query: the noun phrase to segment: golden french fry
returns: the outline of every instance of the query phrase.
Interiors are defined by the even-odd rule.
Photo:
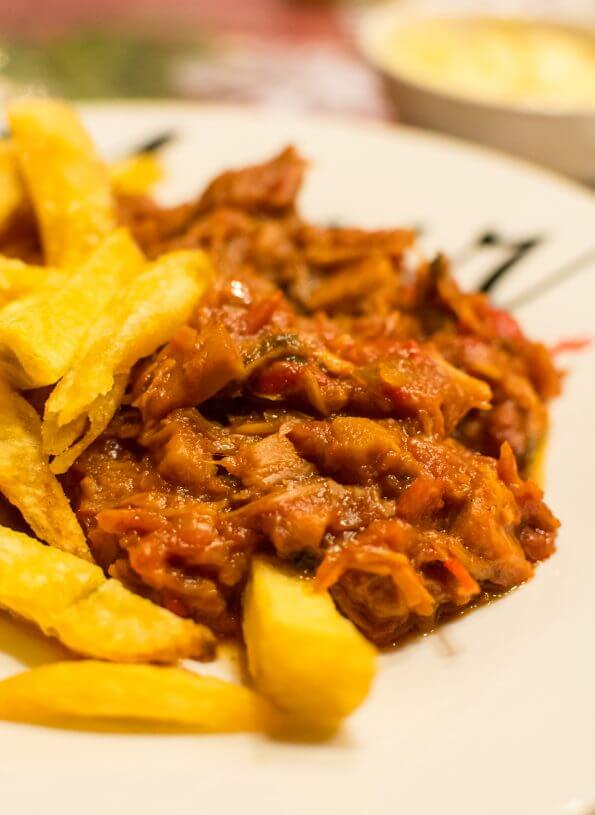
[[[173,662],[183,656],[208,657],[214,653],[214,638],[208,629],[189,620],[185,620],[131,592],[116,580],[109,579],[92,594],[54,617],[47,630],[71,650],[77,653],[117,662]]]
[[[72,553],[82,558],[90,559],[90,553],[82,531],[59,482],[49,468],[48,459],[42,448],[40,419],[33,407],[23,398],[0,380],[0,490],[11,503],[17,507],[37,536],[51,545]]]
[[[26,206],[27,198],[23,180],[17,163],[15,145],[10,141],[6,139],[0,141],[0,232],[4,229],[21,210]]]
[[[100,567],[45,545],[23,534],[0,526],[0,606],[36,624],[45,634],[55,637],[76,653],[107,660],[128,662],[151,661],[169,662],[188,657],[204,659],[212,657],[216,640],[208,628],[177,616],[128,590],[118,581],[105,578]]]
[[[137,360],[148,355],[169,339],[176,329],[186,321],[211,279],[211,267],[205,255],[198,251],[181,251],[164,255],[139,275],[116,297],[89,331],[85,342],[73,365],[53,391],[46,404],[43,427],[44,446],[48,453],[64,454],[64,440],[69,435],[60,430],[96,409],[96,400],[104,398],[111,392],[116,376],[126,374]],[[110,411],[102,411],[102,422],[105,427],[111,418]],[[71,455],[53,466],[61,471],[65,462],[71,462]],[[100,426],[96,420],[95,431]],[[83,452],[79,446],[77,453]]]
[[[72,556],[50,546],[45,546],[27,535],[0,526],[0,606],[25,619],[31,621],[44,628],[48,620],[89,594],[107,581],[99,566]]]
[[[114,378],[114,384],[108,394],[98,396],[90,406],[87,417],[80,415],[80,422],[83,427],[82,434],[79,430],[79,420],[75,420],[61,428],[54,428],[50,431],[46,428],[47,445],[55,456],[50,465],[51,471],[58,474],[66,472],[83,451],[95,441],[107,426],[121,403],[126,387],[128,379],[128,374],[116,374]]]
[[[349,714],[363,702],[369,690],[375,671],[375,649],[352,624],[337,611],[329,594],[316,591],[311,580],[301,579],[261,557],[253,560],[252,575],[245,593],[243,627],[250,671],[257,689],[283,710],[299,718],[318,723],[335,722]]]
[[[115,209],[107,169],[98,156],[90,139],[74,109],[59,101],[48,99],[24,99],[8,105],[8,118],[20,168],[40,226],[46,262],[50,264],[70,266],[84,260],[89,253],[116,225]]]
[[[15,258],[0,256],[0,307],[9,302],[24,296],[49,284],[59,286],[67,279],[65,273],[54,268],[31,265]]]
[[[81,267],[66,278],[49,275],[47,283],[26,296],[12,302],[0,309],[0,358],[16,386],[30,388],[54,383],[64,374],[72,362],[86,334],[102,310],[118,291],[142,269],[145,259],[127,230],[120,228],[104,239]]]
[[[163,169],[161,163],[156,155],[152,153],[140,153],[113,163],[108,169],[112,188],[117,194],[132,195],[145,195],[163,178]]]
[[[115,194],[132,195],[147,195],[163,177],[163,167],[158,157],[153,153],[139,153],[117,161],[108,166],[108,175],[112,190]],[[21,212],[28,211],[31,207],[31,202],[21,174],[15,145],[12,140],[4,139],[0,141],[0,233]]]
[[[106,719],[115,724],[119,721],[124,723],[141,722],[175,726],[200,732],[234,732],[267,730],[276,717],[270,706],[255,693],[247,688],[217,678],[202,676],[182,668],[144,665],[121,665],[85,660],[44,665],[9,678],[0,682],[0,719],[50,724],[54,722],[90,720]]]

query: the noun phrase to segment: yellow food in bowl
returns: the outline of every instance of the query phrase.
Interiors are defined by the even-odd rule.
[[[463,18],[454,17],[403,23],[389,32],[379,46],[379,55],[387,68],[413,80],[452,94],[491,102],[521,104],[539,108],[568,109],[582,109],[595,108],[595,31],[553,22],[481,17]]]

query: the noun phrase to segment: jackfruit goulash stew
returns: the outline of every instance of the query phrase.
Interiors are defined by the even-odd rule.
[[[222,637],[242,637],[242,595],[255,553],[271,553],[329,591],[339,609],[377,646],[395,644],[410,630],[429,630],[441,616],[476,602],[485,594],[505,591],[531,578],[536,563],[553,554],[558,523],[529,476],[548,427],[547,401],[559,393],[561,378],[546,347],[527,338],[512,316],[492,306],[484,295],[462,292],[451,275],[446,257],[423,259],[412,230],[369,230],[308,224],[296,204],[307,162],[290,146],[265,164],[223,172],[194,201],[165,209],[146,196],[118,190],[116,224],[128,228],[146,261],[180,250],[205,250],[215,270],[214,281],[175,332],[143,358],[136,357],[127,379],[114,381],[112,418],[89,447],[84,444],[54,469],[83,529],[92,557],[105,573],[177,615],[203,623]],[[27,206],[11,219],[0,240],[0,253],[31,265],[49,262],[43,247],[44,221]],[[28,387],[25,397],[42,415],[50,387]]]

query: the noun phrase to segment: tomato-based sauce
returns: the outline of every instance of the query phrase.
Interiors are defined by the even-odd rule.
[[[202,247],[214,261],[218,280],[189,322],[159,352],[135,366],[124,403],[103,435],[75,463],[64,482],[97,560],[108,572],[182,616],[192,616],[225,635],[239,634],[241,594],[254,552],[267,550],[315,575],[319,586],[330,590],[339,608],[379,645],[394,643],[408,630],[430,627],[441,612],[466,607],[487,591],[503,591],[530,578],[536,562],[552,554],[558,524],[536,485],[525,479],[547,427],[547,401],[559,392],[560,377],[545,346],[528,339],[511,316],[492,307],[484,295],[461,293],[444,258],[421,260],[412,231],[400,229],[378,231],[309,225],[299,214],[295,201],[306,165],[291,147],[266,164],[223,174],[194,202],[167,210],[144,198],[120,199],[120,214],[150,258],[178,247]],[[35,257],[34,242],[15,229],[12,239],[21,255]]]

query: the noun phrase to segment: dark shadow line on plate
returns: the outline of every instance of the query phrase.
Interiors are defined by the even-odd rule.
[[[141,154],[154,153],[159,151],[177,139],[177,134],[173,131],[165,131],[152,137],[132,148],[126,151],[126,156],[135,156]],[[10,138],[10,131],[6,128],[0,128],[0,140]]]
[[[164,131],[141,143],[132,149],[127,151],[127,155],[132,156],[150,153],[156,153],[177,139],[177,134],[173,131]]]
[[[455,253],[452,258],[453,266],[458,268],[466,263],[485,248],[490,247],[495,247],[508,252],[508,256],[489,272],[485,273],[483,280],[477,287],[478,291],[486,294],[494,290],[504,277],[525,258],[528,253],[541,245],[546,237],[542,235],[536,235],[521,239],[509,239],[497,230],[489,228],[482,232],[462,249]]]
[[[557,270],[551,273],[539,282],[521,294],[503,304],[503,308],[513,310],[532,302],[553,289],[577,275],[587,270],[588,266],[595,261],[595,245],[585,252],[573,259]]]
[[[511,251],[509,258],[497,266],[483,281],[477,289],[483,293],[488,293],[493,290],[499,281],[518,264],[520,263],[529,252],[539,246],[544,240],[542,236],[534,236],[508,245],[508,247]],[[492,245],[507,245],[494,241]],[[483,245],[490,245],[484,241]]]

